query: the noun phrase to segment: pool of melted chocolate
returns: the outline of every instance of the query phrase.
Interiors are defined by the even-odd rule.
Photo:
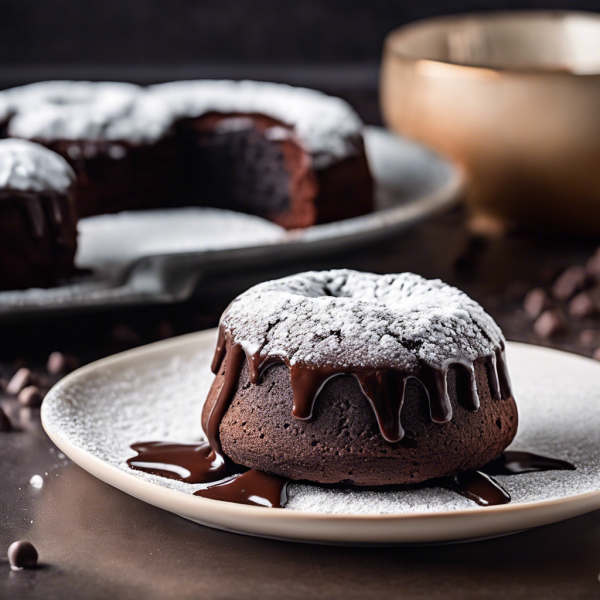
[[[207,488],[197,491],[196,496],[237,503],[278,508],[284,507],[287,500],[286,490],[289,480],[254,470],[250,470],[229,461],[221,462],[207,443],[188,443],[149,442],[135,444],[130,447],[139,454],[126,462],[133,469],[181,481],[197,484],[219,482]],[[453,491],[483,506],[503,505],[511,501],[510,494],[492,477],[498,475],[517,475],[523,473],[557,470],[575,470],[575,466],[566,461],[520,451],[508,451],[479,470],[469,471],[424,483],[422,487],[439,486]],[[386,489],[401,490],[416,486],[386,486]]]

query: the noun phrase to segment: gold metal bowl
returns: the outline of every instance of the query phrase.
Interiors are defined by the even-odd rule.
[[[544,11],[477,14],[437,18],[408,25],[392,32],[385,43],[381,76],[381,105],[385,120],[393,130],[418,140],[451,157],[464,167],[470,178],[468,201],[473,213],[500,223],[561,232],[600,233],[600,15],[580,12],[552,12]]]

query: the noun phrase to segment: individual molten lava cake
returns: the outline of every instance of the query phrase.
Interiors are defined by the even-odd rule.
[[[76,220],[73,201],[74,172],[63,158],[42,146],[23,140],[0,140],[0,289],[45,286],[74,273],[73,261],[76,248]]]
[[[238,465],[290,479],[329,484],[346,483],[362,486],[413,484],[477,469],[498,458],[516,435],[518,417],[504,358],[504,339],[498,326],[479,304],[460,291],[437,280],[427,280],[413,274],[378,275],[342,270],[304,273],[255,286],[234,300],[222,317],[218,345],[213,366],[216,377],[203,410],[203,426],[215,456]]]

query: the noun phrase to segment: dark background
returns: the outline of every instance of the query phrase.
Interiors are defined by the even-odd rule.
[[[218,77],[269,79],[338,90],[376,88],[379,57],[385,34],[399,25],[418,19],[440,14],[501,8],[559,8],[600,10],[600,0],[571,1],[505,0],[488,1],[446,0],[125,0],[0,0],[0,86],[9,86],[47,78],[72,78],[129,80],[144,83],[181,78]]]

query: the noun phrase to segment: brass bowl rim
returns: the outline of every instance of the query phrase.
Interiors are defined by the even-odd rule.
[[[408,54],[397,47],[399,40],[404,41],[405,37],[410,36],[431,25],[454,22],[477,21],[484,23],[496,17],[507,18],[522,17],[526,19],[543,18],[564,18],[570,16],[583,17],[597,22],[600,30],[600,13],[581,10],[561,10],[557,9],[545,10],[525,10],[501,10],[477,11],[454,14],[440,15],[416,20],[394,29],[387,34],[384,41],[384,55],[389,53],[408,63],[431,63],[436,65],[440,68],[449,67],[457,73],[461,71],[473,74],[477,72],[488,72],[505,75],[530,75],[554,77],[587,78],[600,78],[600,64],[596,72],[578,72],[562,68],[542,67],[505,67],[463,64],[441,59],[419,57]]]

